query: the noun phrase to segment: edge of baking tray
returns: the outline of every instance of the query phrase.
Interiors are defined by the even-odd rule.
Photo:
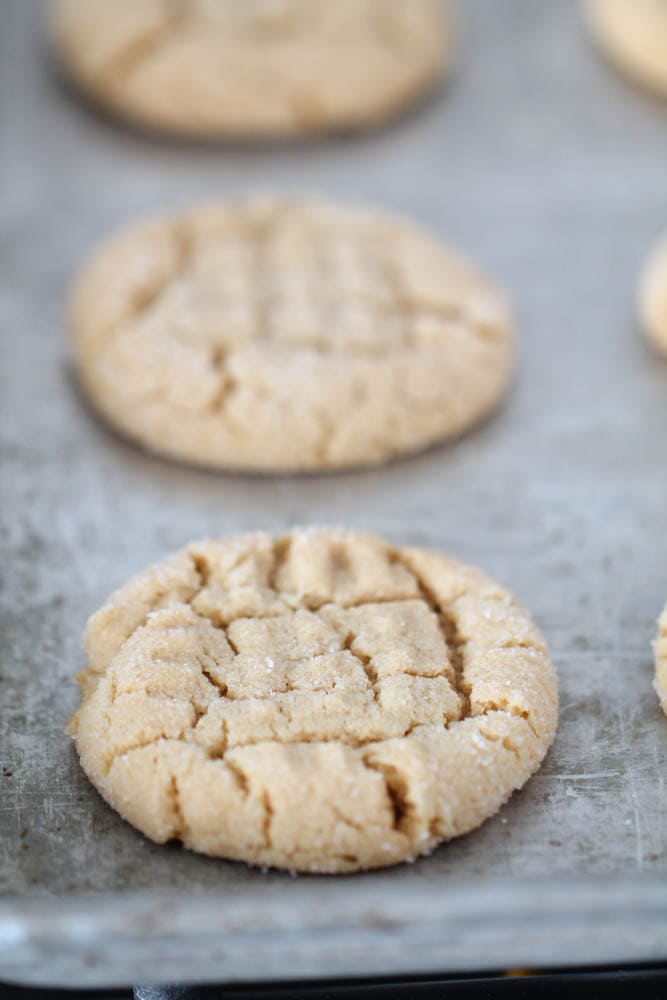
[[[512,967],[550,967],[667,961],[667,871],[664,876],[636,875],[570,876],[556,880],[451,881],[444,890],[437,885],[400,886],[384,875],[372,883],[343,879],[314,889],[307,878],[278,890],[259,887],[228,893],[189,895],[171,893],[18,898],[0,900],[0,979],[34,985],[97,987],[146,982],[222,982],[459,972]]]

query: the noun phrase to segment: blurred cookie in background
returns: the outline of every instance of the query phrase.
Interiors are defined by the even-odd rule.
[[[639,294],[639,309],[642,328],[654,346],[667,356],[667,233],[662,241],[653,252],[645,267],[641,278]]]
[[[52,0],[52,35],[66,73],[93,99],[122,118],[152,129],[190,136],[252,138],[288,136],[369,126],[401,112],[436,85],[450,60],[451,26],[443,0],[94,0]]]
[[[410,222],[377,212],[315,200],[265,198],[215,204],[140,223],[102,245],[75,282],[70,315],[73,348],[79,375],[91,401],[112,425],[147,448],[208,467],[284,471],[327,469],[374,464],[460,434],[496,408],[506,391],[515,360],[512,322],[502,293],[472,266]]]
[[[655,665],[655,675],[654,686],[663,710],[667,715],[667,603],[658,622],[658,634],[654,643]]]
[[[616,66],[635,81],[667,97],[667,0],[587,0],[586,9],[591,30],[603,51]]]

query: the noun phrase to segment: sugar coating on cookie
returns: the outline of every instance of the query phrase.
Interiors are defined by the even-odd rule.
[[[107,801],[127,820],[156,842],[177,838],[194,851],[255,864],[313,872],[344,872],[392,865],[431,851],[438,843],[468,832],[495,813],[538,767],[554,737],[557,723],[557,682],[543,638],[531,620],[506,591],[479,572],[446,557],[423,550],[393,547],[378,537],[340,530],[306,529],[275,538],[263,532],[194,544],[131,579],[89,621],[84,639],[89,663],[79,678],[84,700],[69,724],[84,770]]]
[[[654,643],[655,663],[655,678],[654,685],[663,711],[667,714],[667,605],[666,605],[658,622],[658,634]]]
[[[110,423],[138,442],[165,455],[211,467],[275,470],[323,469],[376,463],[456,435],[488,414],[497,405],[508,384],[513,358],[511,324],[503,296],[470,266],[410,223],[378,213],[316,201],[283,201],[269,198],[210,206],[136,226],[106,243],[77,279],[71,306],[71,331],[77,368],[90,399]]]
[[[53,38],[67,73],[92,97],[122,117],[151,128],[192,135],[250,137],[281,136],[356,127],[378,122],[405,109],[437,83],[449,61],[452,31],[442,0],[177,0],[53,0]]]
[[[667,97],[667,0],[587,0],[587,12],[591,29],[604,52],[618,68],[642,85],[662,94]]]
[[[645,268],[641,279],[639,301],[640,320],[645,333],[652,343],[663,353],[667,354],[667,238],[655,250],[651,256]]]

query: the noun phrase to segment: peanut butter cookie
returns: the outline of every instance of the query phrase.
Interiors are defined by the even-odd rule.
[[[655,688],[659,698],[662,709],[667,715],[667,605],[666,605],[660,618],[658,624],[658,635],[654,644],[655,660]]]
[[[489,413],[504,395],[512,369],[513,341],[507,307],[495,287],[461,259],[409,223],[372,211],[352,210],[320,201],[255,200],[215,205],[139,225],[108,242],[83,271],[75,286],[71,310],[72,337],[78,372],[92,402],[111,424],[138,442],[165,455],[210,467],[267,470],[318,470],[377,463],[459,434]]]
[[[587,12],[592,31],[603,51],[620,70],[642,85],[667,97],[667,0],[587,0]]]
[[[402,111],[436,84],[450,59],[451,31],[441,0],[168,0],[55,0],[53,14],[53,34],[64,68],[85,92],[118,115],[146,127],[193,136],[278,137],[372,125]]]
[[[177,838],[194,851],[260,865],[323,873],[348,872],[391,865],[431,851],[438,843],[468,832],[495,813],[538,767],[554,737],[557,721],[557,682],[544,641],[532,621],[505,590],[478,572],[444,556],[417,549],[393,547],[377,537],[340,530],[307,529],[276,538],[260,533],[194,544],[129,581],[88,621],[85,642],[89,664],[80,676],[83,700],[70,725],[83,768],[106,800],[126,819],[156,842]]]
[[[645,267],[640,286],[639,304],[640,320],[645,333],[653,345],[663,354],[667,354],[667,238],[654,251]]]

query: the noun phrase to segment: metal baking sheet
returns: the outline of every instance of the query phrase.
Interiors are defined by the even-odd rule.
[[[1,313],[2,325],[2,649],[0,691],[0,979],[70,985],[431,972],[494,967],[667,960],[666,721],[651,687],[654,621],[667,596],[667,367],[647,350],[635,331],[634,286],[645,253],[667,222],[667,108],[608,70],[589,44],[575,1],[469,0],[460,4],[462,33],[457,74],[434,99],[400,122],[365,135],[285,147],[189,146],[132,133],[89,110],[56,79],[43,42],[40,5],[32,0],[4,0],[2,7],[3,133]],[[477,831],[411,866],[334,880],[257,871],[150,844],[109,810],[84,778],[63,729],[78,696],[71,675],[83,664],[79,637],[87,615],[128,575],[194,537],[320,521],[373,529],[400,541],[441,548],[484,568],[509,586],[532,611],[547,636],[563,683],[559,736],[542,769],[499,815]],[[159,461],[122,442],[98,423],[79,398],[69,371],[63,334],[63,293],[76,266],[106,232],[138,214],[248,190],[319,191],[352,200],[370,200],[413,215],[468,252],[507,286],[517,307],[522,360],[514,392],[499,416],[455,443],[374,471],[346,475],[268,478],[207,474]]]

